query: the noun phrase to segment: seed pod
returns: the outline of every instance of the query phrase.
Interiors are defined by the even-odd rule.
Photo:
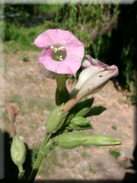
[[[17,135],[16,134],[13,138],[13,140],[11,146],[11,157],[14,163],[19,167],[24,163],[26,156],[26,148],[24,143],[19,139]]]
[[[84,133],[78,132],[68,132],[70,133],[65,133],[60,135],[58,139],[58,145],[63,148],[66,149],[72,149],[81,145],[86,141],[86,138],[83,138],[88,136],[88,135]]]
[[[62,117],[62,111],[64,103],[63,105],[62,103],[62,105],[55,108],[50,114],[47,120],[46,125],[46,129],[48,133],[53,133],[59,129],[62,125],[63,124],[60,124]]]

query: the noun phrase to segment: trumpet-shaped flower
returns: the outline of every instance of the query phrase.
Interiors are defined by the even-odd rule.
[[[82,59],[84,55],[84,44],[77,39],[71,32],[65,30],[55,29],[49,29],[38,36],[32,44],[37,46],[43,49],[39,57],[38,62],[43,64],[45,68],[56,73],[61,74],[71,74],[75,75],[78,69],[80,68]]]
[[[95,59],[88,55],[86,55],[87,58],[88,59],[83,62],[82,66],[84,70],[80,73],[78,81],[70,95],[72,96],[76,94],[80,89],[85,82],[94,75],[98,73],[100,73],[105,70],[111,70],[111,73],[113,70],[113,74],[112,77],[114,77],[118,75],[118,71],[117,67],[113,65],[113,66],[110,67],[110,66]]]

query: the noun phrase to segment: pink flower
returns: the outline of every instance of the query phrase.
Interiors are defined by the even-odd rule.
[[[32,44],[37,46],[43,49],[39,57],[38,62],[43,64],[45,68],[56,73],[61,74],[71,74],[75,75],[78,69],[80,68],[82,59],[84,55],[84,44],[77,39],[72,33],[66,30],[54,29],[49,29],[38,36]]]
[[[88,59],[83,62],[82,67],[85,69],[80,73],[78,81],[70,95],[71,96],[75,95],[83,86],[89,79],[90,77],[90,81],[96,81],[96,84],[100,83],[99,84],[97,88],[97,90],[101,88],[99,87],[102,86],[102,81],[104,84],[104,80],[107,81],[113,77],[115,77],[119,74],[117,66],[114,65],[110,66],[106,64],[101,62],[98,60],[92,58],[91,56],[87,55],[86,56],[87,58]],[[101,76],[101,81],[100,79]]]

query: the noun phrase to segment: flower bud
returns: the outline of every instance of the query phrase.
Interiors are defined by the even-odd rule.
[[[17,135],[16,134],[13,138],[13,140],[11,146],[11,157],[13,161],[18,167],[22,166],[25,160],[26,156],[26,148],[24,143],[19,139]]]
[[[81,117],[74,117],[73,119],[72,117],[72,121],[71,119],[68,126],[68,129],[75,130],[82,130],[89,129],[93,129],[93,127],[90,123],[90,120],[85,119],[87,118]]]
[[[65,149],[71,149],[77,147],[81,145],[86,145],[88,144],[100,146],[104,146],[119,145],[121,144],[121,139],[106,135],[89,135],[84,133],[78,132],[68,132],[70,133],[65,133],[59,136],[58,143],[59,146]]]
[[[81,126],[85,126],[89,124],[90,124],[90,120],[87,119],[83,117],[74,117],[74,119],[73,117],[71,121],[70,119],[69,125],[70,124]]]
[[[62,115],[63,104],[64,105],[63,103],[62,105],[55,108],[50,114],[47,120],[46,125],[46,129],[48,133],[53,133],[58,130],[60,129],[63,124],[64,120],[61,120],[63,116]]]
[[[86,141],[86,138],[84,138],[88,136],[88,135],[84,133],[78,132],[68,132],[70,133],[65,133],[60,135],[58,139],[58,145],[63,148],[66,149],[72,149],[81,145]]]
[[[85,125],[87,126],[81,126],[73,124],[69,124],[69,127],[68,125],[67,129],[72,130],[80,130],[93,129],[93,126],[90,124]]]
[[[107,146],[116,145],[120,145],[121,143],[121,139],[106,135],[90,135],[92,136],[88,136],[87,135],[86,140],[83,144],[90,144],[100,146]]]
[[[78,81],[70,95],[71,95],[71,97],[77,93],[80,89],[81,87],[86,81],[88,79],[95,74],[102,71],[103,70],[107,67],[108,67],[108,65],[104,63],[100,62],[100,61],[93,58],[89,55],[86,55],[87,59],[88,60],[85,60],[82,64],[83,69],[84,69],[80,74],[78,80]]]

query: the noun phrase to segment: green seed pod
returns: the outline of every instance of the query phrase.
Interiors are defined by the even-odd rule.
[[[83,117],[78,116],[80,117],[75,117],[70,120],[69,124],[71,124],[81,126],[88,126],[86,125],[90,124],[90,120],[87,119]]]
[[[48,133],[53,133],[57,131],[62,125],[60,125],[60,124],[62,117],[62,111],[64,103],[63,105],[62,103],[62,105],[55,108],[50,114],[47,120],[46,125],[46,129]]]
[[[77,116],[82,116],[86,115],[89,111],[93,103],[94,99],[93,96],[91,99],[87,99],[87,100],[81,102],[74,106],[70,112],[71,114],[72,112],[75,116],[79,117]]]
[[[120,145],[121,143],[121,139],[106,135],[92,135],[87,137],[86,138],[86,142],[85,140],[84,144],[89,144],[101,146],[107,146],[116,145]]]
[[[22,166],[25,160],[26,156],[26,147],[24,143],[19,139],[17,135],[16,134],[13,138],[13,140],[11,146],[11,157],[13,161],[18,167],[20,170],[20,166]]]
[[[63,148],[66,149],[72,149],[81,145],[85,142],[86,142],[86,138],[88,135],[84,133],[80,132],[68,132],[70,133],[65,133],[60,135],[58,139],[58,145]]]

